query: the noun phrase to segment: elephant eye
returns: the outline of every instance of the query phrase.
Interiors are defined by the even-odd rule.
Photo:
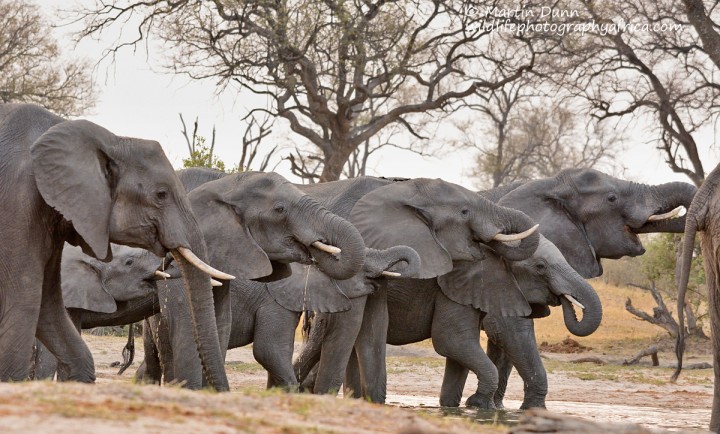
[[[607,198],[608,202],[612,203],[616,201],[617,199],[616,195],[614,193],[610,193]]]
[[[546,269],[546,265],[542,262],[538,262],[535,267],[540,272],[544,272]]]
[[[128,259],[125,261],[125,265],[129,267],[130,266],[132,266],[134,262],[133,259]]]
[[[465,208],[461,210],[461,214],[464,218],[465,217],[469,216],[470,212],[469,209]]]
[[[168,195],[168,192],[164,190],[160,190],[156,192],[156,195],[157,199],[161,200],[161,201],[166,199]]]
[[[285,206],[282,204],[276,204],[274,208],[274,211],[279,214],[281,214],[285,212]]]

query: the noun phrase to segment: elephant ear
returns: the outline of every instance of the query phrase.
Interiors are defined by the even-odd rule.
[[[347,311],[352,307],[349,299],[339,288],[336,281],[323,273],[317,267],[291,263],[292,276],[279,281],[266,284],[266,288],[275,301],[283,307],[294,312],[301,312],[305,310],[324,313],[331,313]]]
[[[428,199],[421,194],[415,179],[391,184],[374,190],[361,198],[352,209],[350,219],[362,235],[367,247],[378,249],[386,249],[398,245],[406,245],[412,248],[420,255],[422,265],[419,275],[415,278],[428,279],[443,275],[451,270],[453,265],[450,254],[437,238],[433,226],[432,217],[423,206]]]
[[[252,280],[265,283],[269,282],[273,282],[287,278],[291,276],[292,270],[289,264],[282,263],[275,261],[271,260],[272,272],[270,275],[265,276]]]
[[[79,249],[72,247],[66,247],[64,251],[61,274],[61,284],[63,301],[66,308],[77,308],[100,313],[113,313],[118,309],[113,297],[107,292],[103,286],[99,268],[93,263],[93,259],[82,254]],[[77,250],[74,252],[68,252],[69,249]]]
[[[462,305],[468,305],[485,312],[490,312],[504,316],[527,316],[531,314],[531,307],[518,287],[514,277],[505,262],[494,254],[488,253],[483,261],[455,261],[452,271],[438,278],[438,283],[443,293],[451,300]]]
[[[273,275],[273,267],[267,255],[257,243],[242,220],[242,213],[237,211],[233,205],[222,197],[223,183],[233,177],[227,177],[216,181],[209,182],[200,186],[188,193],[188,197],[208,248],[208,254],[209,264],[220,267],[226,272],[239,278],[251,280]]]
[[[45,202],[59,212],[67,220],[71,222],[75,230],[82,239],[80,243],[84,252],[102,260],[110,260],[112,256],[109,241],[109,228],[114,182],[114,162],[108,155],[109,148],[117,145],[119,138],[107,130],[91,122],[82,120],[60,122],[41,135],[30,149],[34,175],[37,187]]]
[[[590,241],[583,223],[568,207],[565,195],[560,192],[551,192],[546,195],[547,208],[539,222],[542,234],[563,252],[568,263],[584,278],[592,278],[602,275],[602,267]]]

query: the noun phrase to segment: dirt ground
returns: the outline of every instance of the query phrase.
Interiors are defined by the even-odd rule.
[[[506,401],[507,412],[487,416],[472,410],[443,411],[437,408],[437,398],[442,378],[444,363],[427,342],[404,347],[388,347],[388,406],[373,405],[353,400],[265,392],[265,371],[253,360],[251,347],[233,350],[229,353],[227,369],[233,394],[190,392],[178,388],[132,385],[132,375],[142,357],[142,344],[137,342],[136,362],[124,375],[118,376],[112,363],[120,360],[125,338],[86,336],[97,366],[97,386],[41,383],[0,384],[0,433],[50,432],[101,432],[105,433],[186,432],[475,432],[506,432],[508,427],[479,425],[471,420],[484,418],[510,424],[519,416],[518,408],[522,399],[522,383],[515,373],[511,378]],[[552,411],[577,415],[598,421],[641,423],[649,427],[670,429],[686,432],[700,432],[707,426],[712,397],[712,373],[710,369],[685,371],[676,385],[667,381],[672,371],[668,366],[673,360],[669,350],[659,353],[661,367],[653,367],[644,359],[639,366],[623,367],[621,362],[631,357],[591,349],[581,353],[542,353],[549,376],[548,408]],[[707,355],[691,355],[687,363],[710,361]],[[469,376],[464,395],[466,399],[473,391],[474,379]],[[572,362],[582,358],[592,358],[605,364]]]

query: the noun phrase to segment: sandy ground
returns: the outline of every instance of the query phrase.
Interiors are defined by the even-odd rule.
[[[250,347],[232,350],[228,357],[228,375],[233,393],[217,395],[204,392],[188,392],[174,387],[132,386],[132,375],[142,356],[142,342],[137,342],[136,362],[124,375],[118,376],[112,363],[120,360],[125,338],[86,336],[96,361],[98,386],[41,383],[12,385],[0,384],[0,432],[192,432],[410,432],[461,432],[481,429],[480,425],[470,423],[467,419],[487,419],[511,423],[519,416],[518,408],[522,399],[522,382],[516,374],[511,377],[506,400],[507,412],[489,415],[467,409],[448,411],[437,409],[437,397],[443,374],[443,361],[426,342],[404,347],[388,347],[388,407],[328,397],[290,396],[275,392],[263,392],[266,380],[265,371],[254,361]],[[660,353],[661,368],[653,368],[648,363],[630,368],[619,366],[624,357],[595,352],[581,354],[543,353],[549,375],[550,391],[547,404],[550,410],[600,421],[640,423],[653,428],[663,428],[686,432],[701,432],[707,426],[712,397],[712,370],[686,371],[675,385],[667,381],[672,370],[661,365],[673,362],[669,353]],[[599,366],[592,363],[570,363],[582,357],[596,357],[608,364]],[[79,407],[89,409],[80,411],[74,404],[57,404],[72,401],[77,397],[87,400]],[[470,376],[464,394],[465,398],[473,393],[474,379]],[[707,356],[691,356],[690,363],[709,360]],[[262,409],[248,415],[248,408]],[[146,402],[153,403],[148,412]],[[118,395],[127,399],[117,402]]]

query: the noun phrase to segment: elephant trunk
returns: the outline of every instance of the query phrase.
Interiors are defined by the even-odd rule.
[[[572,297],[584,307],[581,321],[578,320],[574,307],[574,303],[565,296],[561,296],[561,301],[563,312],[564,321],[567,328],[572,334],[582,337],[589,335],[596,331],[600,324],[602,319],[602,305],[598,296],[591,286],[586,283],[580,291],[576,291]]]
[[[714,193],[720,178],[720,166],[717,166],[697,191],[688,209],[685,219],[685,226],[683,238],[683,246],[678,287],[677,309],[678,319],[678,332],[676,344],[677,367],[670,380],[675,381],[678,377],[682,369],[682,362],[684,350],[684,333],[685,327],[684,320],[685,300],[693,253],[695,236],[698,230],[705,230],[705,218],[708,211],[707,206]],[[709,286],[711,281],[716,281],[717,276],[711,276],[709,272],[707,278]],[[713,292],[715,288],[709,287],[709,293]]]
[[[602,304],[598,295],[592,286],[569,266],[556,274],[562,282],[553,282],[553,288],[560,288],[552,291],[560,296],[565,324],[568,330],[573,334],[580,337],[587,336],[596,331],[600,324],[602,319]],[[582,319],[578,320],[575,309],[575,307],[582,309]]]
[[[394,277],[411,278],[417,276],[421,270],[421,259],[418,253],[410,247],[406,246],[396,246],[382,250],[368,249],[365,262],[365,269],[371,277],[378,277],[387,273],[398,273],[399,275]]]
[[[508,260],[515,261],[523,260],[528,258],[536,251],[539,241],[539,231],[535,230],[521,240],[509,242],[499,241],[492,239],[498,234],[517,234],[528,231],[537,225],[535,222],[523,212],[500,206],[495,205],[484,199],[480,200],[488,205],[497,208],[489,225],[485,222],[481,222],[473,225],[473,229],[479,237],[482,240],[497,253]]]
[[[658,198],[660,205],[660,213],[667,212],[681,205],[688,209],[698,189],[694,185],[683,182],[671,182],[655,186],[648,187],[651,191],[649,196]],[[652,233],[659,232],[680,233],[684,232],[685,226],[686,216],[682,217],[656,221],[649,221],[639,228],[632,230],[636,233]]]
[[[330,212],[308,196],[303,196],[296,208],[298,227],[299,241],[308,247],[312,255],[317,262],[318,268],[330,277],[339,280],[348,279],[362,270],[365,258],[365,245],[362,237],[356,228],[346,220]],[[335,254],[319,249],[312,244],[317,241],[339,248],[340,252]]]

